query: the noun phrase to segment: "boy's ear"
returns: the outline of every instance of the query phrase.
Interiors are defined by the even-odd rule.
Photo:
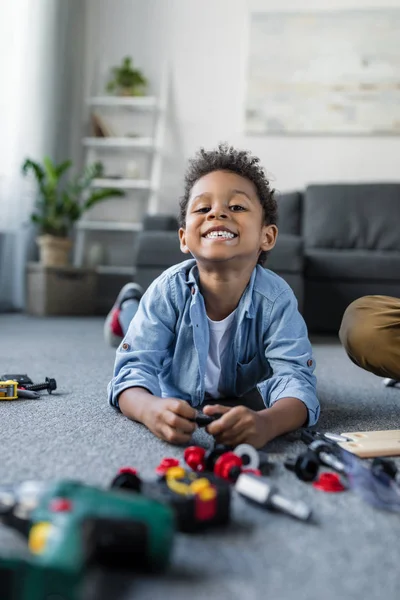
[[[268,251],[272,249],[275,245],[277,238],[278,233],[278,229],[276,225],[264,225],[262,233],[262,240],[260,248],[263,251]]]
[[[180,228],[178,232],[179,236],[180,244],[180,248],[183,253],[190,253],[190,251],[186,244],[186,234],[185,229],[181,228]]]

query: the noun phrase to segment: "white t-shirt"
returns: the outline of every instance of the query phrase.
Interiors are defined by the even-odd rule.
[[[209,328],[209,349],[207,358],[205,378],[205,391],[210,397],[217,398],[221,396],[218,390],[221,372],[221,367],[222,357],[230,338],[230,332],[236,310],[220,321],[214,321],[207,317]]]

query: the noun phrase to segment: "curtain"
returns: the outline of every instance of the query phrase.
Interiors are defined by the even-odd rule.
[[[36,258],[35,233],[31,225],[29,216],[35,200],[36,186],[21,176],[21,165],[26,157],[41,161],[46,154],[58,161],[68,158],[79,159],[76,143],[79,135],[82,98],[82,70],[84,46],[84,1],[77,0],[0,0],[0,64],[1,82],[0,105],[0,218],[0,311],[20,310],[24,308],[25,261]]]

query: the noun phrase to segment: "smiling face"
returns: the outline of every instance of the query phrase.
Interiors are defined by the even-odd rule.
[[[181,250],[186,253],[191,253],[200,265],[227,261],[237,261],[241,264],[256,266],[260,252],[269,250],[275,245],[277,230],[276,225],[265,225],[263,210],[254,185],[251,181],[232,172],[219,170],[211,172],[197,180],[192,189],[187,207],[185,227],[179,230]]]

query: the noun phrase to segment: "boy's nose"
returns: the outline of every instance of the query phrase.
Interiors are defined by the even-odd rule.
[[[216,206],[218,207],[211,208],[211,209],[207,215],[209,219],[222,218],[226,218],[228,217],[226,208],[222,206]]]

